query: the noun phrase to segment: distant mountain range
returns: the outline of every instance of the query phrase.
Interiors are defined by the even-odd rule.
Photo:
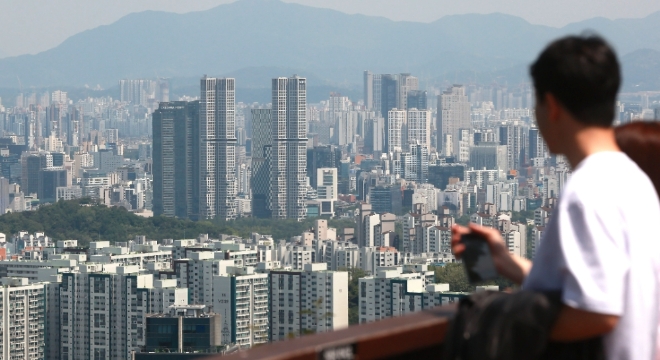
[[[410,72],[420,77],[422,83],[438,85],[451,82],[519,82],[526,78],[528,64],[548,41],[563,35],[592,30],[603,35],[613,43],[622,57],[626,89],[660,89],[660,11],[642,19],[592,19],[557,28],[531,24],[520,18],[502,14],[447,16],[431,23],[398,22],[379,17],[346,14],[332,10],[309,7],[272,0],[242,0],[205,11],[182,14],[149,11],[128,15],[114,23],[74,35],[55,48],[36,54],[0,59],[0,87],[17,89],[19,77],[23,87],[92,86],[113,87],[123,78],[170,77],[182,92],[187,86],[194,90],[201,75],[237,77],[237,88],[258,90],[268,98],[269,77],[296,74],[308,76],[310,86],[359,94],[364,69],[376,72]]]

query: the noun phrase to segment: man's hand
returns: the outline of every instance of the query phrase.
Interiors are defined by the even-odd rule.
[[[470,223],[468,227],[457,225],[452,226],[452,237],[451,242],[453,255],[454,254],[458,260],[466,248],[460,241],[462,235],[470,233],[473,233],[483,238],[488,244],[494,264],[499,274],[509,279],[517,284],[521,284],[531,268],[531,261],[510,254],[507,247],[498,230]]]

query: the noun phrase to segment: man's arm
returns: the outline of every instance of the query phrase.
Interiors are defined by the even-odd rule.
[[[595,313],[582,310],[563,305],[558,318],[551,332],[550,338],[552,341],[567,342],[583,340],[606,334],[613,330],[619,322],[619,316]]]

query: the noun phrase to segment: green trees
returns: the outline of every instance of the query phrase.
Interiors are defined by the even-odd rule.
[[[358,311],[359,305],[359,279],[368,276],[367,272],[359,268],[351,268],[349,269],[340,269],[343,271],[349,271],[348,301],[349,307],[349,325],[358,324],[359,320],[359,315]]]
[[[228,222],[218,221],[193,221],[161,216],[146,218],[134,214],[121,207],[109,207],[101,205],[90,199],[77,199],[69,201],[60,201],[54,204],[42,206],[38,210],[16,213],[11,213],[0,216],[0,231],[8,236],[21,231],[35,232],[42,231],[56,240],[75,239],[79,241],[79,245],[86,246],[90,241],[107,240],[112,242],[132,240],[136,235],[145,235],[150,239],[160,240],[168,238],[177,239],[196,237],[200,234],[208,234],[212,237],[217,237],[221,234],[235,235],[245,237],[254,232],[272,235],[276,240],[287,239],[313,227],[314,219],[307,219],[302,222],[288,220],[256,219],[246,218]],[[355,223],[350,220],[329,220],[329,226],[341,229],[348,227],[355,228]]]

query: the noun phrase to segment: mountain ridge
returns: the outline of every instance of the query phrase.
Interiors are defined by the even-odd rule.
[[[611,40],[622,56],[644,48],[660,51],[660,12],[638,19],[591,19],[557,28],[532,24],[521,18],[503,13],[448,15],[429,23],[395,21],[381,17],[342,13],[335,10],[316,8],[274,0],[242,0],[201,11],[179,14],[157,11],[146,11],[127,15],[109,25],[104,25],[73,35],[56,47],[37,54],[0,59],[0,87],[17,87],[17,75],[25,87],[80,86],[85,84],[112,87],[122,78],[161,77],[193,78],[205,74],[226,74],[261,68],[287,68],[299,73],[315,74],[323,84],[360,84],[363,70],[368,69],[377,72],[410,72],[437,83],[448,80],[448,74],[467,72],[486,74],[517,69],[511,72],[525,75],[523,69],[550,40],[569,33],[580,33],[589,26]]]

